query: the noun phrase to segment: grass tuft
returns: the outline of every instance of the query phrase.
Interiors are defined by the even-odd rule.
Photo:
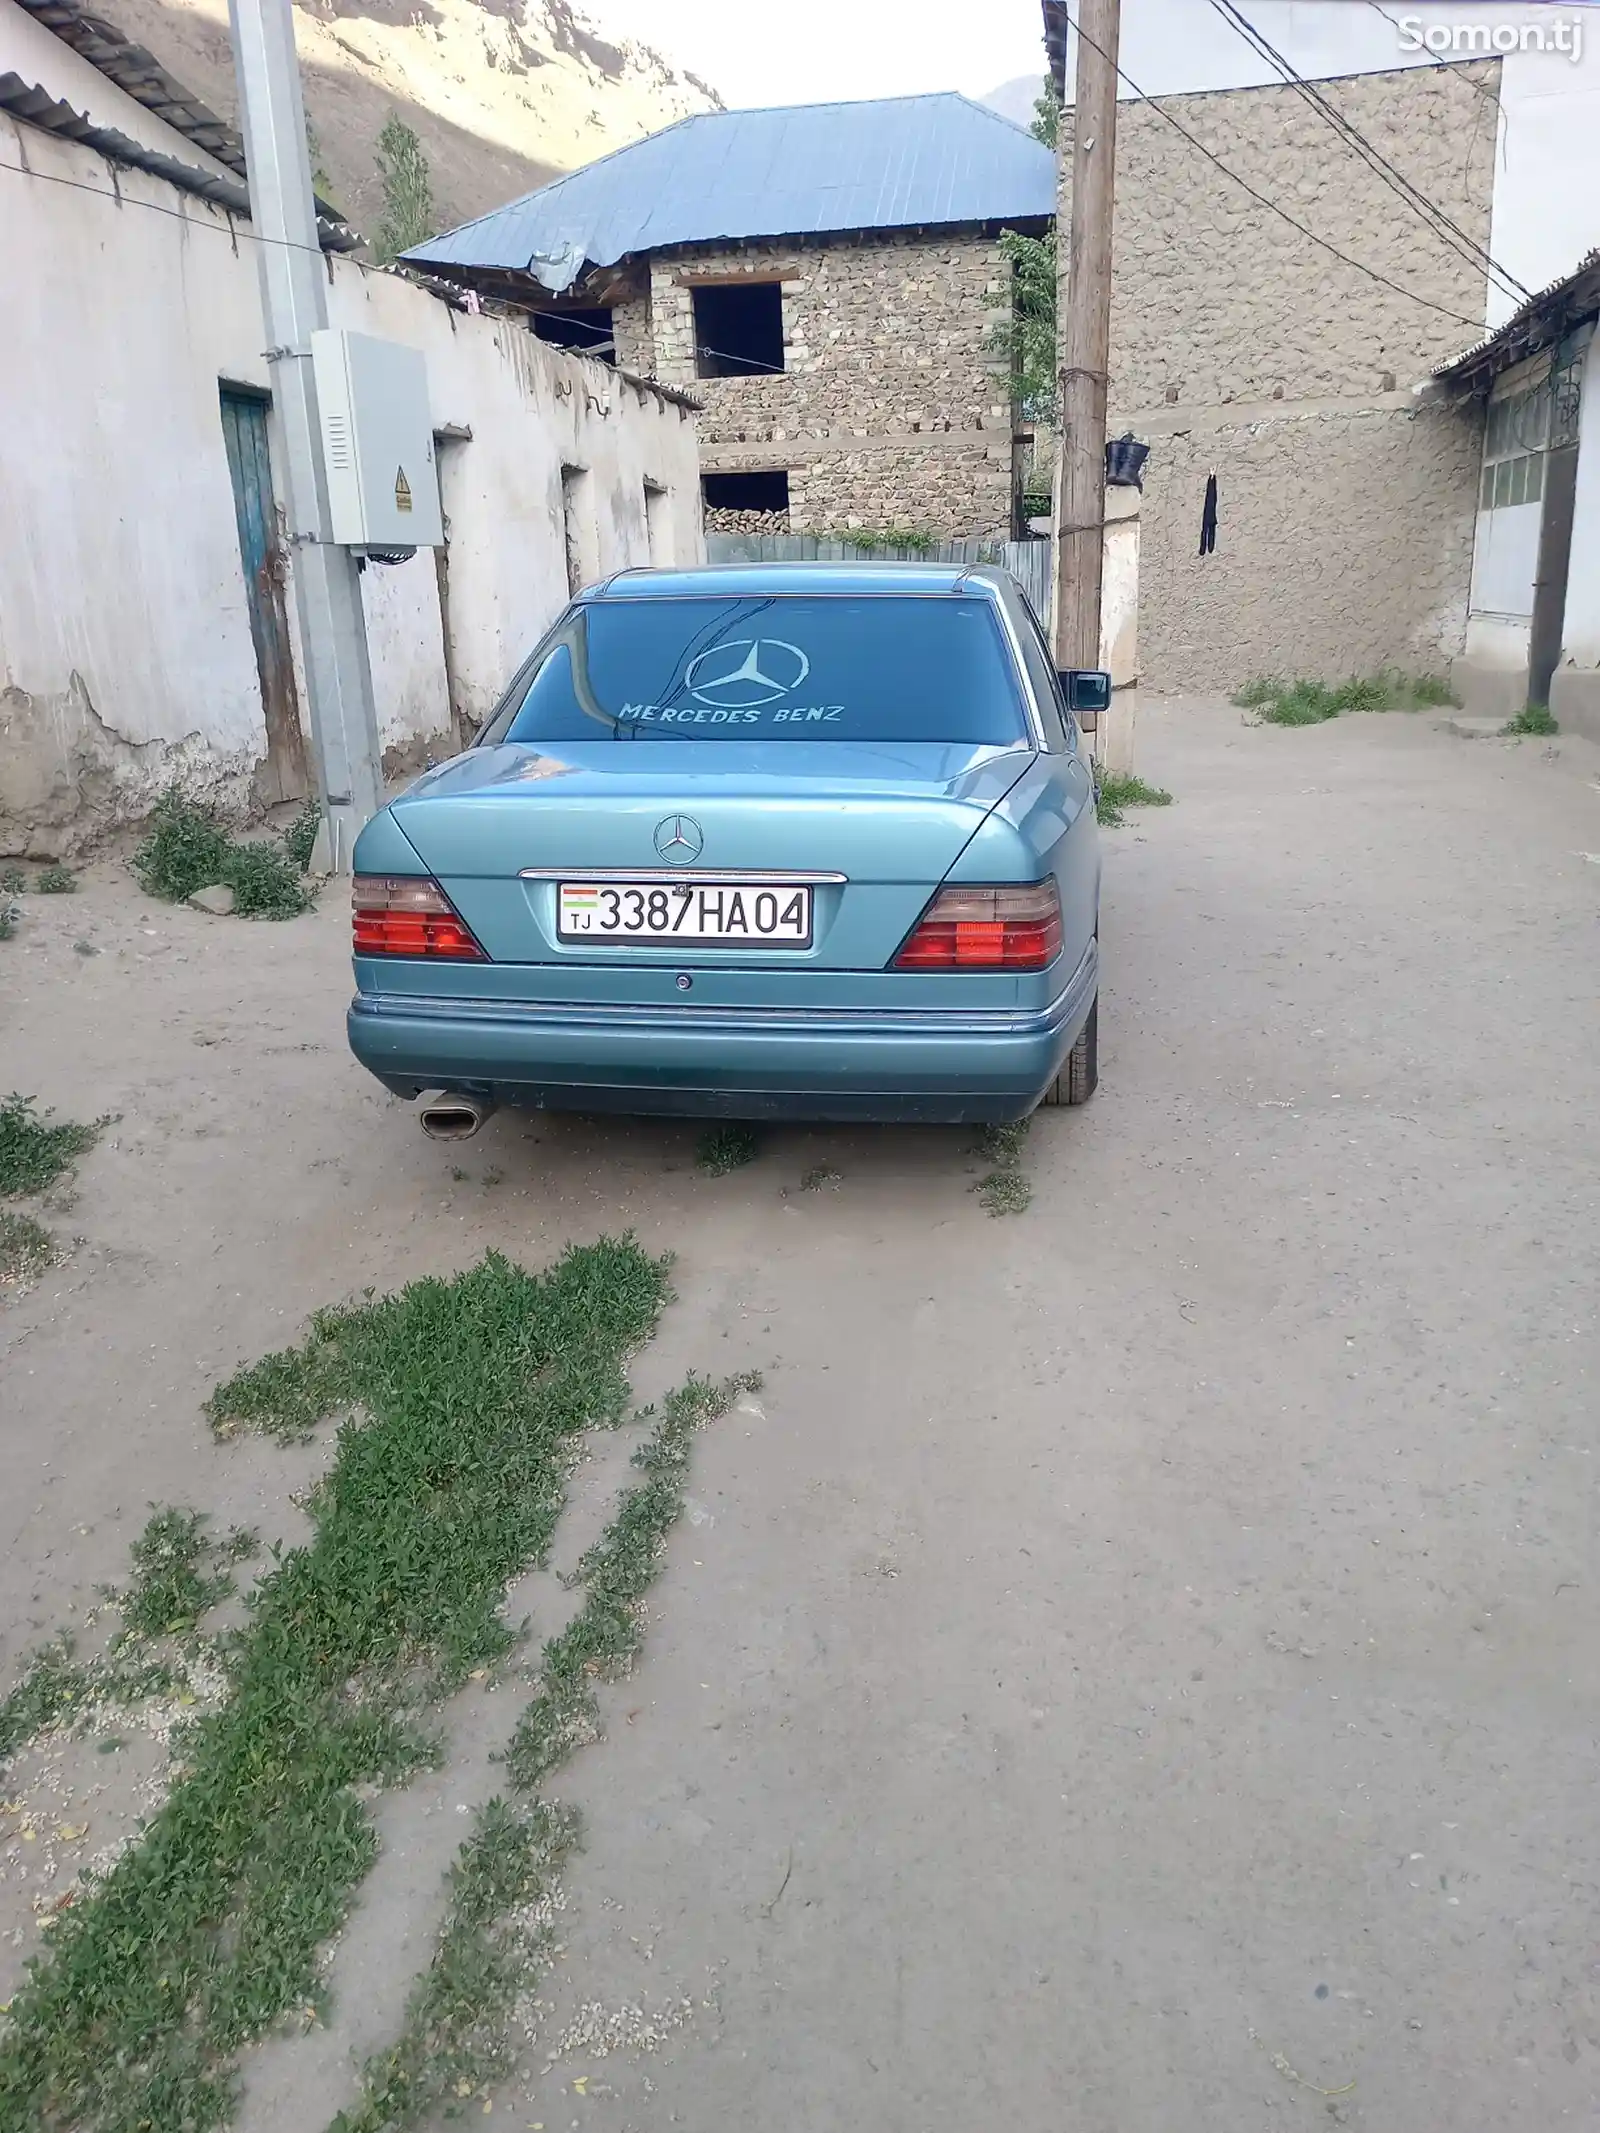
[[[305,801],[283,834],[282,845],[289,858],[302,874],[309,870],[322,817],[321,803],[313,796]]]
[[[1436,675],[1426,674],[1414,678],[1411,685],[1412,698],[1419,708],[1442,707],[1459,707],[1460,701],[1446,678]]]
[[[869,555],[889,552],[914,556],[929,555],[937,544],[938,536],[924,528],[891,525],[880,528],[851,528],[824,534],[823,538],[836,540],[856,554]]]
[[[236,915],[279,920],[290,918],[311,907],[313,899],[301,880],[301,871],[279,843],[265,840],[232,844],[223,879],[234,892]]]
[[[1102,827],[1122,826],[1125,809],[1136,806],[1166,807],[1172,804],[1172,795],[1163,789],[1152,786],[1134,774],[1108,772],[1101,776],[1097,790],[1097,818]]]
[[[1437,675],[1410,676],[1392,667],[1372,676],[1352,676],[1334,686],[1312,679],[1285,680],[1279,677],[1258,677],[1246,683],[1231,699],[1236,706],[1259,712],[1259,722],[1290,727],[1320,724],[1347,713],[1407,711],[1459,703],[1447,682]]]
[[[195,1717],[172,1792],[133,1846],[61,1918],[16,1995],[0,2046],[0,2127],[170,2128],[212,2133],[234,2113],[240,2052],[292,2010],[323,2006],[318,1951],[340,1928],[377,1848],[365,1793],[401,1781],[441,1752],[426,1722],[429,1703],[505,1654],[516,1638],[501,1616],[507,1580],[547,1555],[576,1435],[627,1412],[626,1356],[649,1334],[668,1295],[667,1268],[626,1238],[570,1250],[545,1274],[528,1274],[495,1253],[453,1279],[421,1279],[394,1295],[318,1315],[308,1342],[241,1373],[212,1396],[213,1424],[291,1435],[343,1411],[330,1470],[309,1501],[311,1540],[275,1555],[247,1601],[244,1622],[214,1647],[227,1679],[225,1700]],[[75,1691],[38,1661],[0,1714],[0,1741]],[[152,1558],[202,1578],[181,1513]]]
[[[74,1647],[71,1638],[64,1635],[35,1654],[18,1683],[0,1704],[0,1766],[4,1765],[24,1743],[55,1722],[82,1692],[86,1673],[73,1657]]]
[[[11,896],[23,893],[27,886],[26,874],[19,865],[10,864],[0,869],[0,895]]]
[[[38,876],[35,885],[36,892],[43,894],[70,894],[76,892],[78,885],[76,874],[66,866],[57,864],[43,869]]]
[[[0,1704],[0,1768],[24,1745],[49,1728],[106,1703],[132,1705],[171,1691],[180,1684],[172,1668],[137,1651],[94,1662],[78,1662],[72,1637],[63,1635],[34,1654],[18,1683]],[[5,2060],[0,2052],[0,2108],[10,2101]],[[0,2118],[9,2133],[12,2124],[32,2123]]]
[[[1526,707],[1500,729],[1502,735],[1509,737],[1547,737],[1559,733],[1559,725],[1546,705],[1531,705]]]
[[[20,907],[10,900],[0,900],[0,941],[11,939],[15,936],[20,915]]]
[[[1262,676],[1253,679],[1242,686],[1232,697],[1232,702],[1239,707],[1250,709],[1258,709],[1273,702],[1287,684],[1279,677]]]
[[[288,919],[309,908],[313,900],[301,877],[304,872],[284,840],[268,839],[247,842],[234,839],[213,814],[170,787],[161,797],[152,813],[148,834],[131,861],[137,878],[148,893],[170,902],[183,902],[200,889],[220,884],[233,888],[238,915]],[[299,818],[288,834],[294,836]]]
[[[699,1167],[714,1176],[725,1175],[756,1160],[759,1150],[759,1139],[754,1129],[747,1124],[732,1123],[713,1128],[701,1137],[696,1150],[696,1161]]]
[[[245,1529],[236,1529],[219,1542],[205,1534],[205,1514],[170,1506],[156,1509],[130,1551],[134,1574],[132,1584],[117,1598],[127,1632],[142,1639],[184,1635],[194,1630],[206,1613],[236,1589],[234,1578],[224,1564],[238,1562],[255,1551],[257,1536]]]
[[[26,1215],[0,1209],[0,1287],[23,1288],[54,1264],[59,1264],[64,1255],[50,1232]]]
[[[1024,1213],[1031,1203],[1032,1191],[1022,1165],[1023,1149],[1031,1123],[1030,1118],[1009,1123],[985,1126],[980,1132],[978,1151],[995,1166],[972,1187],[992,1217]]]
[[[493,1800],[480,1812],[452,1870],[449,1907],[434,1959],[413,1992],[399,2041],[367,2063],[360,2105],[335,2119],[329,2133],[395,2133],[510,2072],[504,2029],[532,1969],[551,1952],[550,1898],[561,1863],[578,1841],[578,1818],[570,1811],[535,1798],[515,1805]],[[517,1791],[527,1794],[579,1747],[600,1736],[600,1710],[594,1687],[627,1672],[643,1639],[645,1594],[659,1569],[667,1535],[682,1513],[693,1434],[761,1380],[748,1373],[714,1384],[692,1377],[664,1402],[660,1423],[633,1460],[647,1478],[624,1494],[606,1530],[578,1565],[585,1601],[571,1624],[545,1645],[540,1690],[519,1723],[507,1755],[508,1772]]]
[[[648,1479],[627,1492],[601,1539],[584,1555],[577,1573],[587,1593],[578,1615],[544,1648],[541,1691],[518,1723],[506,1758],[514,1785],[530,1791],[578,1746],[599,1736],[599,1716],[593,1683],[617,1678],[629,1665],[642,1639],[641,1601],[656,1573],[666,1537],[681,1514],[693,1433],[725,1410],[741,1392],[759,1389],[760,1377],[751,1373],[716,1384],[693,1377],[667,1398],[657,1430],[633,1457]]]
[[[32,1098],[15,1093],[0,1103],[0,1195],[16,1197],[43,1194],[96,1140],[106,1120],[88,1124],[65,1122],[51,1126],[52,1112],[39,1113]]]
[[[508,2075],[513,2067],[504,2032],[532,1967],[548,1955],[554,1938],[548,1902],[560,1868],[578,1842],[578,1816],[569,1808],[538,1801],[523,1809],[496,1798],[481,1809],[450,1871],[447,1915],[433,1959],[412,1994],[400,2040],[367,2063],[360,2104],[335,2116],[328,2133],[392,2133],[436,2112],[455,2116],[461,2097]]]

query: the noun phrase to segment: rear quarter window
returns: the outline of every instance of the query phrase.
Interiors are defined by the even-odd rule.
[[[484,736],[485,742],[535,743],[613,737],[631,739],[817,740],[1017,745],[1030,733],[1021,687],[993,602],[981,595],[777,595],[768,596],[599,600],[572,610]]]

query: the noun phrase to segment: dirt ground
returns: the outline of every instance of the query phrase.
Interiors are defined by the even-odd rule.
[[[1041,1116],[1026,1146],[1032,1209],[992,1220],[969,1189],[982,1168],[968,1133],[770,1132],[754,1165],[719,1179],[696,1170],[692,1127],[500,1116],[465,1150],[436,1148],[345,1053],[346,925],[337,888],[309,918],[256,925],[153,904],[109,861],[71,898],[33,898],[0,959],[0,1081],[78,1118],[116,1114],[56,1229],[82,1237],[69,1262],[0,1313],[4,1670],[118,1577],[151,1502],[189,1503],[287,1535],[317,1454],[209,1438],[200,1403],[232,1368],[294,1338],[316,1306],[502,1250],[529,1262],[622,1227],[677,1257],[679,1298],[637,1376],[647,1395],[686,1370],[763,1369],[766,1388],[698,1441],[690,1518],[674,1537],[640,1669],[607,1699],[608,1735],[561,1776],[587,1820],[526,2082],[499,2100],[495,2122],[557,2129],[937,2133],[1003,2124],[1098,2133],[1278,2133],[1329,2126],[1481,2133],[1600,2124],[1600,1983],[1594,1807],[1600,1656],[1595,1496],[1600,758],[1574,742],[1462,742],[1425,714],[1255,730],[1225,706],[1171,700],[1142,713],[1141,768],[1178,798],[1107,836],[1101,1091],[1087,1111]],[[438,1878],[515,1713],[506,1693],[461,1703],[451,1770],[383,1804],[385,1852],[335,1960],[336,2028],[261,2052],[249,2075],[246,2133],[314,2127],[353,2092],[352,2059],[388,2036],[438,1910]],[[32,1943],[27,1893],[8,1875],[0,1952],[8,1977]],[[82,1853],[115,1840],[114,1807],[73,1779]],[[616,1476],[598,1468],[573,1513],[572,1560]]]

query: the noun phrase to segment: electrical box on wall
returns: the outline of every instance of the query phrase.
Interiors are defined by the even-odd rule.
[[[354,332],[325,330],[310,335],[334,541],[353,548],[389,553],[444,544],[424,354],[412,347]]]

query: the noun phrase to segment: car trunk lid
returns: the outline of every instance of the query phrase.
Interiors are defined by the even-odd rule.
[[[684,948],[563,942],[556,934],[556,883],[565,870],[579,878],[602,869],[656,875],[681,851],[687,863],[665,869],[677,878],[706,872],[755,878],[777,872],[843,879],[816,882],[813,940],[807,949],[695,946],[695,963],[775,958],[830,968],[883,968],[986,815],[1014,785],[1030,758],[1026,747],[812,741],[769,743],[625,740],[473,750],[426,776],[393,806],[404,833],[494,961],[527,963],[682,958]],[[687,823],[687,842],[673,840],[679,818]]]

